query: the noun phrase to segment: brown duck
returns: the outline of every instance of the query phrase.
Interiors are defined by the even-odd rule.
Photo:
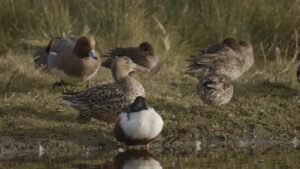
[[[253,65],[254,61],[252,45],[248,42],[244,41],[238,41],[232,38],[227,38],[221,43],[216,44],[208,47],[204,49],[196,56],[191,56],[191,60],[188,60],[190,63],[187,68],[186,73],[191,75],[200,79],[208,74],[221,74],[225,75],[229,77],[233,80],[237,79],[239,77]]]
[[[72,84],[84,81],[89,81],[95,75],[99,68],[101,62],[95,51],[95,42],[93,37],[80,36],[82,37],[68,38],[53,38],[50,42],[46,49],[47,54],[47,67],[53,74],[57,76],[64,82]],[[42,57],[39,58],[42,59]]]
[[[225,75],[219,74],[209,74],[204,77],[200,79],[198,84],[197,87],[197,91],[200,98],[204,103],[217,106],[228,103],[231,99],[233,95],[233,86],[231,82],[231,79]]]
[[[145,92],[143,86],[136,80],[129,76],[129,73],[133,71],[139,71],[143,72],[147,69],[134,63],[133,63],[131,59],[127,57],[119,57],[114,60],[111,69],[115,82],[111,84],[107,84],[100,86],[93,87],[83,91],[77,93],[73,93],[62,96],[64,103],[71,106],[80,111],[79,120],[83,122],[88,120],[93,117],[99,120],[107,122],[111,127],[111,124],[115,122],[117,118],[117,113],[126,107],[134,101],[136,97],[141,96],[145,96]]]
[[[115,48],[109,51],[108,54],[107,54],[103,56],[107,58],[104,62],[103,60],[102,66],[103,66],[110,69],[113,61],[116,57],[120,57],[125,56],[129,57],[133,62],[141,66],[145,67],[149,69],[149,71],[158,71],[160,66],[159,58],[158,57],[155,53],[153,48],[151,44],[147,42],[143,42],[137,47],[119,48]]]

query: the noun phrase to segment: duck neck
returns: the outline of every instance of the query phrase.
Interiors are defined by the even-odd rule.
[[[112,73],[113,71],[112,75],[113,73],[113,79],[114,77],[115,81],[117,81],[128,78],[129,77],[128,72],[123,71],[120,69],[116,68],[112,68]]]

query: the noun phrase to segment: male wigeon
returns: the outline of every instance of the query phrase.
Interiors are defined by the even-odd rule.
[[[47,66],[52,73],[60,78],[64,82],[72,84],[84,81],[88,81],[89,86],[89,80],[95,75],[99,68],[101,62],[95,51],[95,41],[93,37],[80,36],[82,37],[66,38],[53,38],[47,47],[48,56],[47,62]]]
[[[45,70],[47,68],[48,58],[47,46],[43,46],[43,47],[38,48],[35,54],[34,55],[34,63],[36,68],[40,70]]]
[[[217,106],[228,103],[232,97],[233,95],[233,86],[231,83],[231,79],[225,75],[217,74],[208,74],[208,75],[200,79],[198,84],[197,87],[197,91],[200,98],[204,103]]]
[[[144,97],[139,96],[135,100],[129,107],[128,109],[120,113],[118,119],[114,128],[114,134],[117,140],[124,143],[128,146],[145,145],[148,150],[149,146],[147,145],[159,135],[163,128],[163,121],[161,117],[153,108],[148,106]]]
[[[132,103],[136,97],[141,96],[145,96],[145,92],[143,86],[136,80],[129,76],[129,73],[133,71],[145,71],[147,69],[132,62],[130,58],[126,57],[119,57],[114,60],[111,70],[115,81],[114,83],[93,87],[83,91],[77,93],[73,93],[62,96],[64,103],[71,106],[80,111],[80,115],[77,119],[83,122],[88,120],[93,117],[99,120],[104,121],[108,123],[110,127],[116,121],[117,117],[117,113],[121,111],[125,107]]]
[[[113,61],[116,57],[120,57],[125,56],[129,57],[133,62],[149,69],[149,71],[158,71],[160,66],[160,62],[158,57],[155,53],[153,48],[151,44],[147,42],[143,42],[137,47],[119,48],[115,48],[109,51],[108,54],[107,54],[103,56],[107,58],[104,62],[103,60],[102,66],[103,66],[110,69]]]
[[[190,63],[187,68],[186,73],[199,79],[200,79],[208,74],[221,74],[225,75],[229,77],[233,80],[237,79],[239,77],[253,65],[254,61],[253,50],[252,46],[249,42],[243,41],[238,41],[232,38],[226,38],[222,43],[216,44],[208,47],[204,49],[196,56],[191,56]]]

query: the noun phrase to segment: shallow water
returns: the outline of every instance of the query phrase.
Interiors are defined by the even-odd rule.
[[[223,169],[245,168],[248,169],[262,168],[271,169],[291,168],[295,169],[300,168],[300,153],[299,149],[292,148],[272,147],[266,147],[258,148],[251,147],[237,150],[223,150],[219,149],[211,150],[203,150],[196,152],[166,152],[152,151],[148,152],[144,150],[129,150],[121,152],[116,151],[106,152],[96,152],[87,154],[75,155],[61,155],[59,154],[53,155],[44,154],[42,157],[37,154],[26,155],[17,157],[9,157],[0,159],[0,169],[12,168],[33,169],[96,169],[105,168],[109,169],[118,168],[145,168],[149,169],[170,168],[184,168]]]

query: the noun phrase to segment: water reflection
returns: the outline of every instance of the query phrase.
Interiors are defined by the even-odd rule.
[[[244,168],[250,169],[263,168],[269,169],[280,168],[300,168],[300,147],[294,148],[271,146],[265,146],[253,147],[245,147],[241,149],[232,149],[228,148],[224,149],[214,148],[207,149],[203,147],[198,151],[182,152],[184,151],[156,151],[152,149],[152,154],[144,150],[129,150],[121,153],[117,153],[117,150],[99,151],[101,150],[91,151],[88,155],[76,154],[62,154],[64,153],[52,154],[45,152],[44,156],[39,157],[37,153],[24,156],[8,157],[4,156],[0,157],[0,169],[8,169],[12,168],[18,169],[22,168],[23,169],[126,169],[130,168],[135,169],[154,169],[169,168],[184,169],[188,168],[195,169],[221,169]]]
[[[131,149],[133,150],[128,150],[124,152],[120,153],[115,157],[113,161],[109,160],[104,164],[104,168],[109,169],[162,169],[162,167],[159,161],[149,152],[145,150],[139,150]]]

